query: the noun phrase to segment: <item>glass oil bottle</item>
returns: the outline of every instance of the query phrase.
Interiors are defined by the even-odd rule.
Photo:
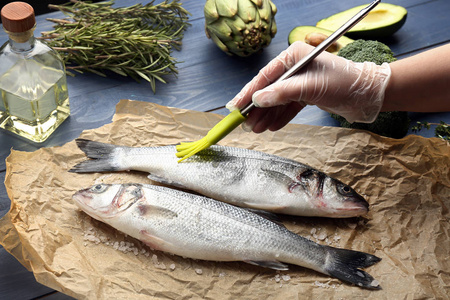
[[[8,131],[34,142],[40,143],[45,141],[70,114],[69,101],[64,63],[56,52],[45,44],[34,37],[35,21],[34,9],[28,4],[23,2],[12,2],[2,8],[1,15],[3,27],[9,36],[9,40],[0,49],[0,127]]]

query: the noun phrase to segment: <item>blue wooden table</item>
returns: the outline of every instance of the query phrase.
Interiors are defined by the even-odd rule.
[[[229,57],[221,51],[205,36],[203,10],[204,1],[192,0],[185,0],[183,6],[193,15],[189,18],[191,24],[184,37],[182,50],[173,54],[180,61],[178,77],[168,77],[169,84],[157,84],[155,94],[147,83],[137,83],[131,79],[118,76],[103,78],[89,73],[68,78],[68,82],[71,110],[71,115],[45,143],[38,145],[21,140],[4,132],[0,132],[0,213],[1,218],[9,211],[10,202],[3,183],[6,171],[5,159],[9,154],[11,148],[24,151],[33,151],[39,148],[62,145],[78,137],[83,130],[96,128],[110,122],[115,111],[115,107],[120,99],[130,99],[151,102],[163,105],[200,111],[210,111],[222,114],[228,113],[224,106],[263,66],[288,46],[287,41],[288,34],[293,27],[301,25],[314,25],[317,21],[330,15],[357,5],[365,4],[371,1],[357,0],[273,0],[279,10],[276,16],[278,32],[271,45],[260,54],[247,58]],[[450,42],[450,24],[448,16],[450,9],[450,0],[391,0],[390,3],[404,6],[408,11],[408,16],[405,26],[393,36],[381,41],[387,44],[399,59]],[[0,299],[28,299],[45,297],[47,299],[70,299],[36,282],[32,274],[28,271],[0,246]],[[297,123],[328,126],[338,125],[328,114],[314,107],[307,107],[292,122]],[[63,17],[59,11],[37,16],[36,36],[43,31],[51,30],[52,24],[45,19]],[[411,114],[412,121],[421,120],[431,122],[450,121],[450,113],[418,114]],[[116,0],[116,6],[127,6],[140,2],[135,0]],[[7,34],[0,31],[0,45],[7,41]],[[433,131],[421,131],[421,135],[429,137],[434,135]]]

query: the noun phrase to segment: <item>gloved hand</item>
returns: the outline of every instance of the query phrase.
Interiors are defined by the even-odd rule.
[[[244,127],[258,133],[268,129],[274,131],[284,127],[305,105],[315,105],[324,110],[341,115],[350,122],[363,122],[370,123],[374,121],[378,115],[382,106],[385,92],[391,73],[389,65],[385,63],[381,66],[371,62],[357,63],[351,61],[327,52],[323,52],[295,75],[278,83],[271,84],[312,50],[312,46],[302,42],[296,42],[265,66],[227,105],[230,110],[243,108],[252,100],[258,108],[253,110],[249,115]]]

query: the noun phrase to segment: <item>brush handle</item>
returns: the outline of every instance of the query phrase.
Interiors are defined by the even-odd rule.
[[[281,81],[290,77],[297,73],[301,69],[305,66],[337,40],[360,21],[376,6],[382,1],[380,0],[375,0],[370,4],[355,15],[320,44],[312,50],[309,54],[304,57],[297,63],[285,73],[274,82]],[[247,116],[252,109],[256,107],[251,101],[247,106],[240,111],[243,116]]]

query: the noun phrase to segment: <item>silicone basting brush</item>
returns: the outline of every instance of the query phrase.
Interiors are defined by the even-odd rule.
[[[234,110],[211,129],[206,136],[199,140],[194,142],[183,142],[176,146],[177,152],[176,156],[180,158],[179,162],[180,162],[213,145],[218,142],[246,120],[247,117],[251,110],[255,107],[253,103],[240,110]],[[287,79],[299,71],[322,52],[328,48],[332,44],[360,21],[376,6],[382,1],[380,0],[375,0],[359,12],[338,29],[303,58],[279,78],[278,78],[276,82]]]

